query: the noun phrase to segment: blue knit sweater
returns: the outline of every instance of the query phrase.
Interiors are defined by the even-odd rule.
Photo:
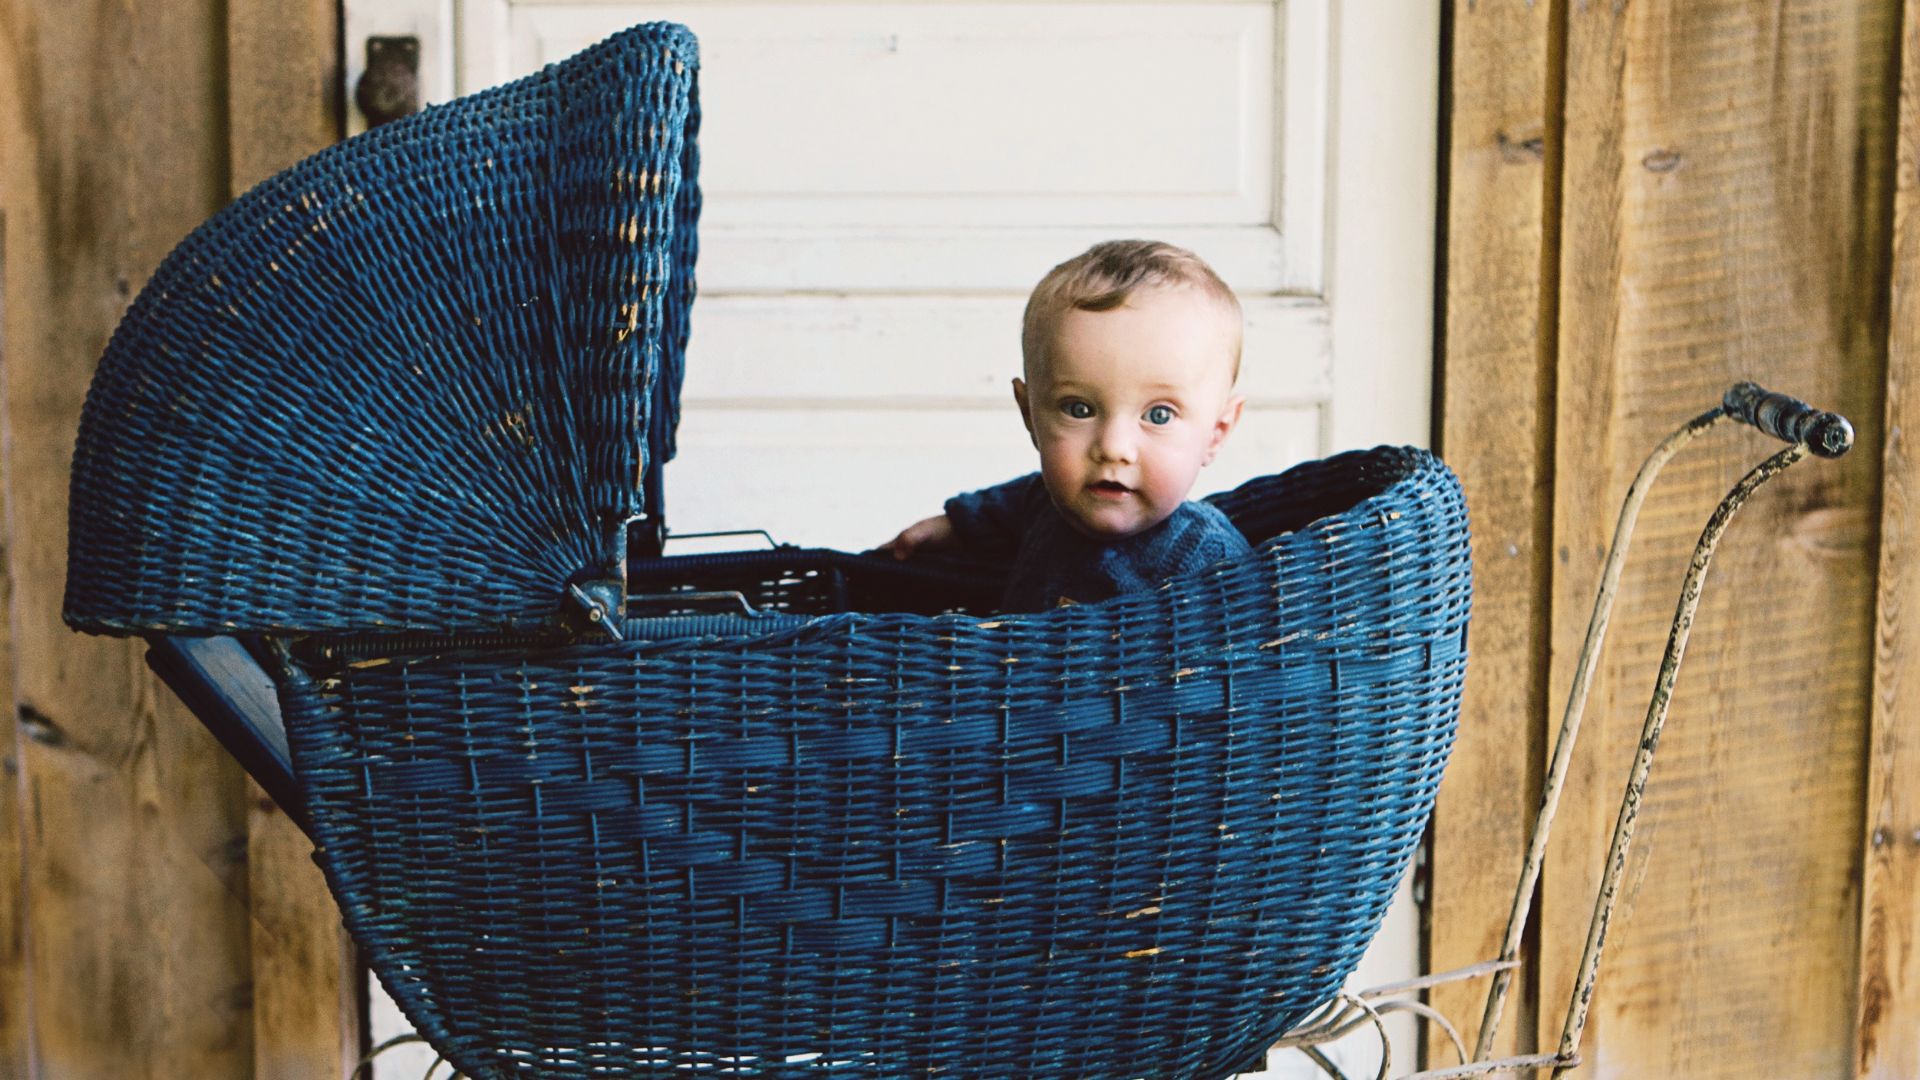
[[[1222,512],[1209,504],[1187,500],[1160,524],[1128,537],[1105,542],[1089,538],[1074,528],[1054,506],[1037,472],[996,486],[949,499],[943,507],[953,526],[958,551],[968,557],[1012,564],[1001,606],[1002,611],[1043,611],[1066,601],[1089,604],[1123,593],[1154,590],[1171,577],[1248,553],[1250,544]]]

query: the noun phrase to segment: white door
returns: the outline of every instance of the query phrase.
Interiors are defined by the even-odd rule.
[[[1429,426],[1439,33],[1438,5],[1401,0],[1005,0],[1001,2],[749,0],[345,0],[350,88],[370,34],[419,35],[424,99],[433,102],[526,74],[638,21],[684,22],[701,40],[703,220],[678,457],[666,470],[666,512],[673,531],[764,527],[783,541],[858,549],[878,544],[952,495],[1036,467],[1008,387],[1020,368],[1019,323],[1026,292],[1049,267],[1100,239],[1144,235],[1188,246],[1210,261],[1242,298],[1248,323],[1240,385],[1249,403],[1241,428],[1201,480],[1198,495],[1350,446],[1427,442]],[[1403,897],[1355,981],[1371,985],[1415,973],[1416,913]],[[1372,1074],[1377,1056],[1359,1047],[1342,1056],[1354,1073]],[[421,1074],[392,1055],[382,1077]]]

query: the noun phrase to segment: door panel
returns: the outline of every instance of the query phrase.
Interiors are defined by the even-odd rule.
[[[1021,372],[1018,354],[1023,296],[951,297],[877,294],[808,298],[760,295],[703,296],[695,303],[700,362],[690,362],[686,380],[687,414],[703,406],[772,399],[923,404],[929,401],[1012,412],[1010,379]],[[1323,401],[1332,391],[1332,377],[1324,307],[1294,299],[1255,298],[1244,302],[1247,328],[1239,390],[1256,409],[1276,404],[1309,404]],[[846,349],[847,339],[859,339],[862,348]]]
[[[1264,227],[1271,215],[1274,10],[1266,5],[1228,4],[1190,8],[1147,4],[1092,9],[1074,4],[835,5],[789,3],[648,7],[647,16],[697,22],[703,61],[701,93],[712,120],[702,131],[703,167],[715,203],[714,226],[975,226],[1225,222]],[[516,6],[511,22],[511,70],[520,73],[564,57],[626,24],[626,6]]]

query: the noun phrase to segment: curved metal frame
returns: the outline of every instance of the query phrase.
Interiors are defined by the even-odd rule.
[[[1459,1066],[1410,1073],[1402,1080],[1451,1080],[1550,1067],[1553,1079],[1580,1064],[1579,1047],[1597,981],[1602,947],[1616,900],[1640,806],[1712,556],[1733,517],[1756,489],[1810,454],[1828,458],[1841,457],[1853,447],[1853,427],[1844,417],[1812,408],[1795,399],[1744,381],[1728,390],[1721,405],[1690,420],[1661,442],[1641,466],[1623,501],[1547,773],[1541,802],[1498,959],[1335,999],[1274,1046],[1303,1050],[1330,1078],[1347,1078],[1317,1047],[1354,1030],[1371,1017],[1382,1038],[1381,1080],[1388,1076],[1391,1058],[1379,1013],[1409,1011],[1443,1027],[1463,1060]],[[1578,973],[1559,1042],[1555,1052],[1496,1059],[1488,1059],[1513,974],[1552,825],[1583,716],[1597,658],[1606,635],[1621,572],[1639,510],[1662,466],[1698,435],[1728,419],[1738,420],[1792,444],[1753,467],[1720,501],[1697,542],[1682,587],[1667,644],[1619,810]],[[1472,1060],[1468,1062],[1456,1029],[1428,1005],[1395,996],[1491,974],[1492,979]]]

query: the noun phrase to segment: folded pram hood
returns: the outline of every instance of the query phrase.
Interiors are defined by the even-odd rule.
[[[693,284],[697,182],[697,43],[681,26],[650,23],[531,76],[398,121],[328,149],[263,182],[187,237],[155,272],[107,346],[83,411],[73,470],[66,620],[84,631],[208,633],[531,627],[551,622],[570,578],[617,574],[629,519],[658,511],[658,466],[671,457]]]

